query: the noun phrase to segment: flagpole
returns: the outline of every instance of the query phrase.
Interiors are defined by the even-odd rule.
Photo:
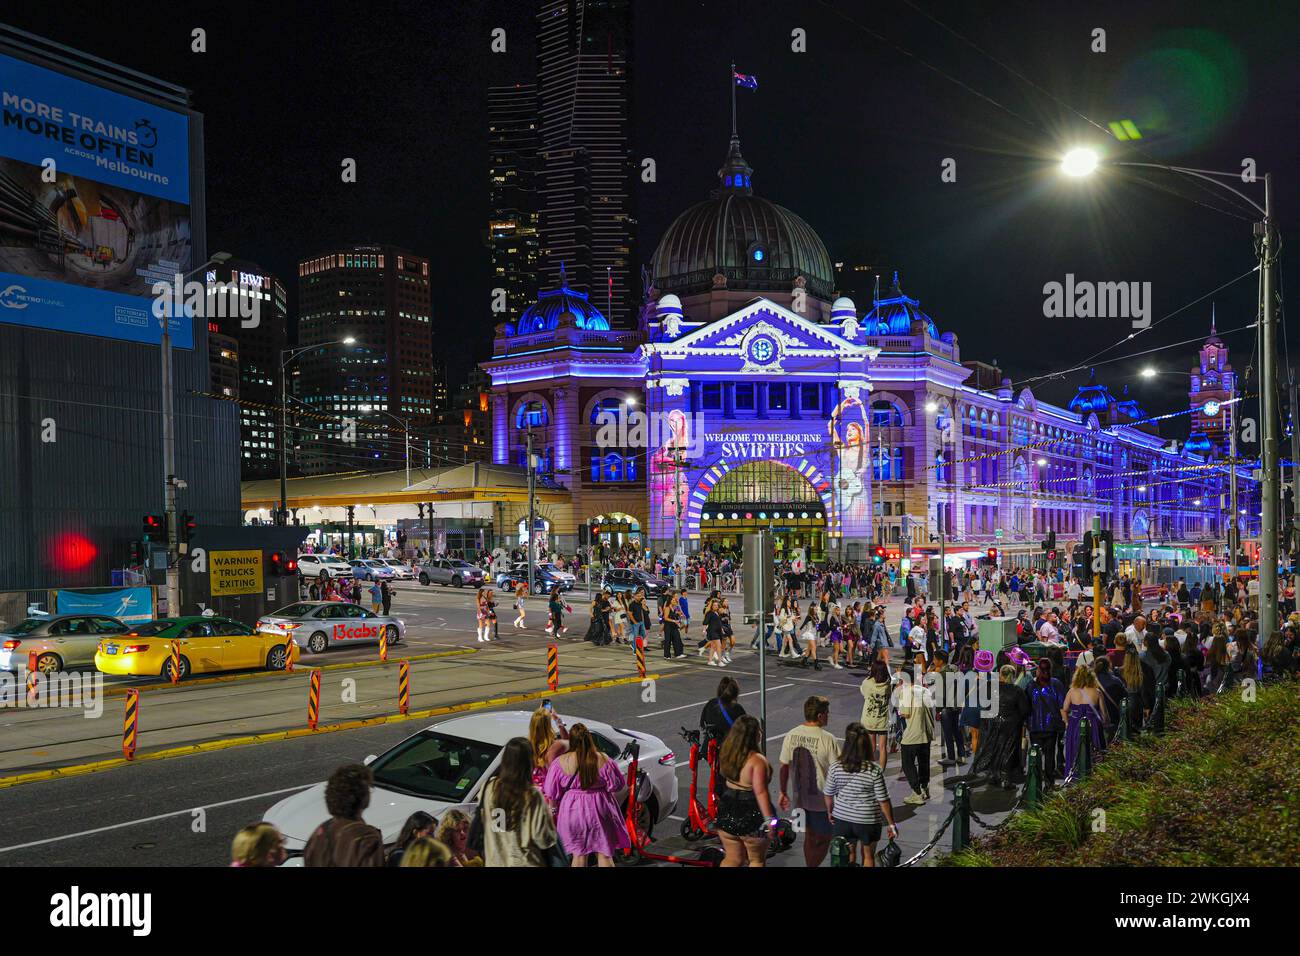
[[[731,74],[729,78],[730,86],[731,98],[732,138],[737,136],[736,97],[735,63],[731,63]]]

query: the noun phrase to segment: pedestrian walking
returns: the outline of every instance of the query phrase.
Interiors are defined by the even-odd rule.
[[[825,805],[825,778],[832,762],[840,757],[840,747],[834,736],[826,728],[829,718],[829,699],[815,695],[804,702],[804,722],[790,731],[784,738],[780,755],[779,806],[784,813],[793,805],[789,790],[792,784],[794,789],[793,803],[805,812],[804,856],[806,865],[811,869],[820,866],[828,851],[832,833],[829,815]]]
[[[381,591],[382,613],[386,616],[390,614],[392,599],[392,590],[388,580],[381,581]]]
[[[831,766],[827,774],[825,790],[826,807],[832,823],[834,836],[841,837],[861,848],[861,866],[875,867],[875,846],[881,836],[882,824],[887,825],[890,839],[895,838],[898,833],[882,767],[871,761],[871,736],[861,723],[853,722],[847,726],[841,755]]]
[[[525,613],[526,609],[525,598],[527,591],[526,585],[522,582],[516,585],[514,600],[514,607],[516,611],[516,617],[513,623],[516,629],[525,627]]]

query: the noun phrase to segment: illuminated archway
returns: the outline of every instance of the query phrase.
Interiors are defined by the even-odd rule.
[[[830,482],[814,469],[804,471],[779,460],[759,460],[737,464],[721,463],[709,472],[720,472],[702,496],[697,489],[687,514],[698,528],[702,545],[711,545],[727,551],[741,551],[743,535],[761,530],[772,530],[779,557],[802,547],[808,560],[825,560],[829,539],[828,530],[832,507]]]

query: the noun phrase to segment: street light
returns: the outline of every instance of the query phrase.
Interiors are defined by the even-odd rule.
[[[1106,165],[1160,170],[1201,180],[1233,195],[1259,213],[1261,219],[1253,224],[1254,250],[1259,263],[1260,276],[1258,301],[1260,409],[1263,427],[1260,458],[1262,513],[1260,540],[1259,600],[1259,633],[1267,635],[1276,630],[1278,605],[1278,526],[1281,469],[1278,462],[1277,433],[1277,346],[1276,337],[1277,281],[1276,272],[1281,243],[1272,212],[1271,173],[1263,174],[1264,201],[1261,205],[1224,180],[1253,181],[1255,177],[1245,180],[1242,171],[1215,171],[1154,163],[1114,162]],[[1066,153],[1060,165],[1064,173],[1075,178],[1087,176],[1099,166],[1098,154],[1089,148],[1075,148]],[[1232,467],[1235,475],[1235,452]]]
[[[1079,147],[1071,150],[1063,156],[1061,164],[1064,173],[1072,177],[1083,177],[1089,175],[1097,168],[1099,161],[1098,154],[1093,150],[1085,147]]]
[[[299,356],[309,351],[338,344],[353,346],[357,340],[353,337],[349,336],[342,339],[293,349],[284,349],[280,351],[279,375],[280,381],[280,424],[278,435],[280,474],[279,491],[279,507],[275,522],[277,526],[287,525],[287,454],[286,431],[287,390],[287,367]]]
[[[165,510],[167,518],[167,559],[166,582],[167,614],[181,615],[179,568],[179,529],[176,502],[178,480],[175,474],[175,420],[170,327],[173,316],[167,308],[161,318],[160,360],[161,370],[161,416],[164,464],[165,493]],[[201,265],[182,276],[179,286],[183,286],[185,280],[212,265],[218,265],[230,259],[231,253],[219,252],[213,254]],[[182,316],[191,318],[182,309]]]

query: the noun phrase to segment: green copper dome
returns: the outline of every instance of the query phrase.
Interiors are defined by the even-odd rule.
[[[835,286],[832,261],[821,239],[805,221],[790,210],[753,194],[750,168],[741,155],[737,138],[733,136],[726,163],[719,171],[720,187],[711,198],[687,209],[669,227],[657,247],[651,265],[653,284],[659,291],[686,294],[710,290],[715,274],[725,275],[728,288],[764,292],[789,292],[796,277],[803,276],[810,293],[829,299]]]

